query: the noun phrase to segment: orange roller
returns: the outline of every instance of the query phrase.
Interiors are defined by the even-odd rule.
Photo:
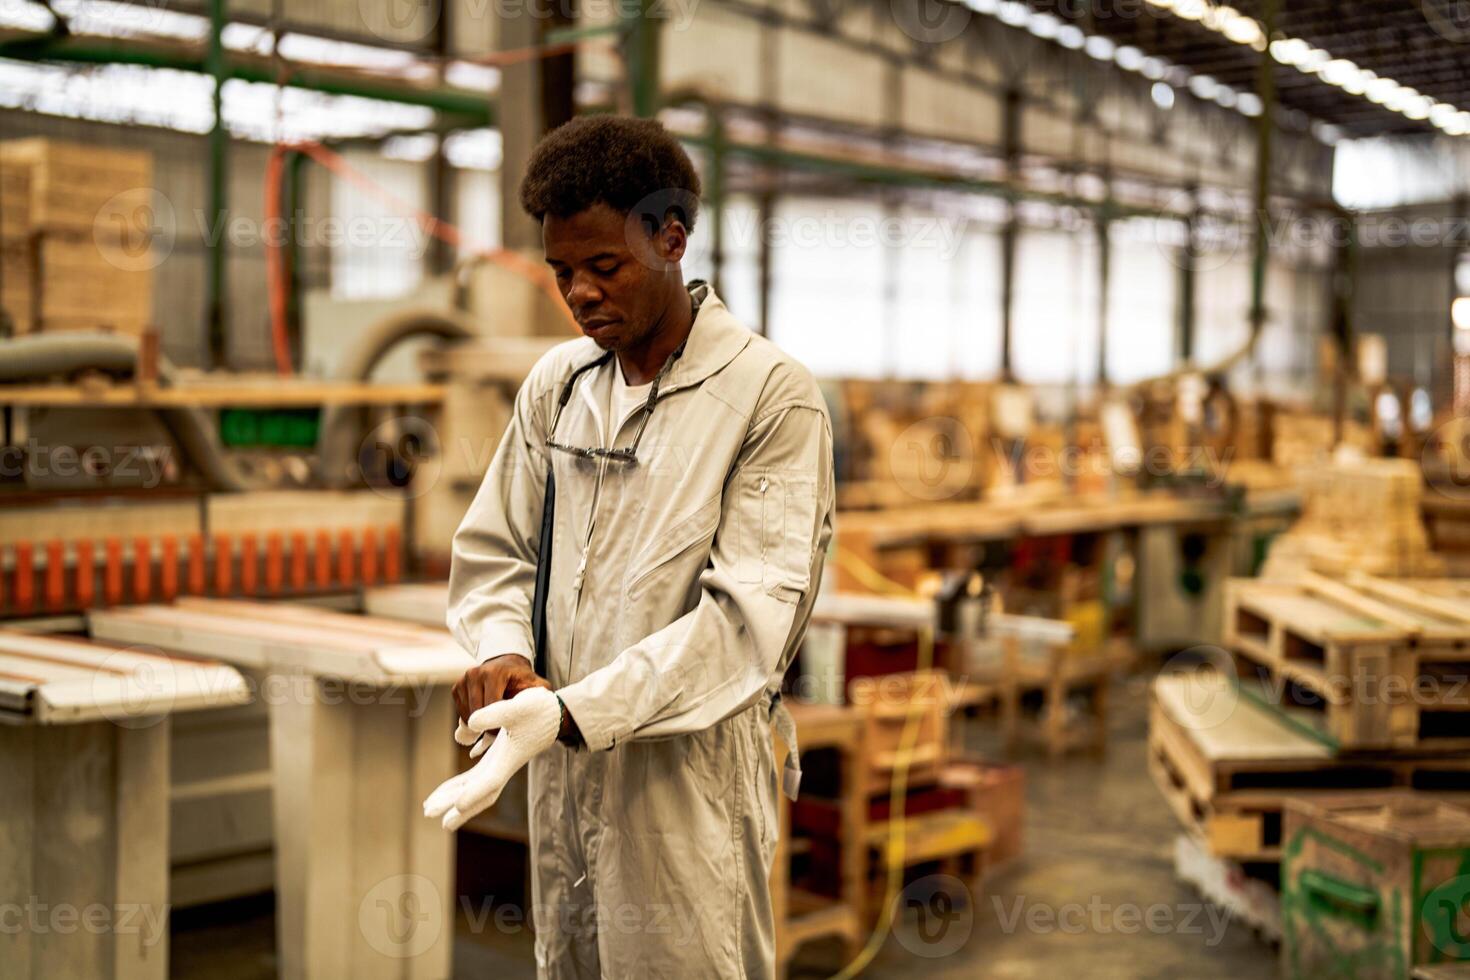
[[[372,527],[363,528],[362,538],[361,573],[363,584],[369,586],[375,584],[377,576],[378,563],[376,535]]]
[[[65,595],[64,575],[65,567],[65,544],[60,541],[47,542],[47,563],[44,588],[46,608],[51,612],[59,611],[62,607]]]
[[[95,566],[94,548],[91,540],[80,540],[75,543],[76,562],[75,575],[75,598],[79,608],[86,608],[91,606],[94,600]]]
[[[331,547],[329,534],[324,530],[318,532],[316,536],[315,570],[315,583],[318,588],[325,589],[331,586]]]
[[[205,591],[205,544],[202,534],[191,534],[189,541],[189,549],[187,575],[187,589],[189,594],[196,595],[202,595]]]
[[[305,590],[307,583],[307,569],[308,547],[307,537],[304,532],[293,532],[291,536],[291,554],[289,576],[291,590],[299,592]]]
[[[240,581],[242,592],[251,596],[257,592],[258,580],[258,558],[256,536],[248,533],[241,536]]]
[[[283,574],[283,557],[282,536],[276,532],[271,532],[266,535],[265,562],[265,587],[268,592],[273,594],[281,592]]]
[[[338,578],[341,585],[351,585],[355,577],[354,546],[353,533],[348,529],[344,529],[339,533],[338,544]]]
[[[152,586],[152,553],[151,541],[145,537],[134,538],[133,547],[134,573],[133,580],[134,601],[145,602],[151,600]]]
[[[121,602],[123,593],[122,572],[122,549],[120,539],[113,537],[109,537],[104,540],[104,600],[107,604],[114,605]]]
[[[34,604],[34,555],[32,542],[17,542],[15,549],[14,594],[14,604],[17,612],[30,612]]]
[[[233,559],[231,538],[225,534],[216,534],[214,538],[215,552],[215,590],[217,595],[224,596],[230,594],[232,583],[232,567]]]
[[[384,550],[383,573],[385,581],[391,584],[398,581],[401,573],[400,564],[401,535],[398,526],[387,526],[384,531]]]
[[[166,535],[161,538],[160,587],[161,598],[167,601],[171,600],[178,594],[178,550],[177,539],[171,535]]]

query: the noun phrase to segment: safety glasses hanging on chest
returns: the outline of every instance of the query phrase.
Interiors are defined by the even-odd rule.
[[[683,354],[685,345],[681,344],[670,356],[651,383],[648,399],[640,410],[642,416],[631,444],[621,448],[605,448],[601,447],[581,448],[556,441],[557,425],[564,409],[569,401],[577,379],[588,371],[604,365],[615,358],[615,352],[610,351],[598,359],[575,370],[567,379],[561,391],[545,444],[547,448],[590,459],[606,459],[612,462],[629,464],[635,463],[638,446],[651,417],[658,398],[661,383],[674,364]],[[614,360],[613,370],[622,370]]]

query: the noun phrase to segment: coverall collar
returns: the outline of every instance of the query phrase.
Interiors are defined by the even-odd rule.
[[[701,280],[693,280],[689,284],[692,290],[702,288],[705,294],[685,345],[684,353],[675,363],[660,388],[661,395],[700,383],[730,363],[749,344],[752,334],[729,311],[713,289]],[[611,375],[605,364],[588,373],[598,376],[578,385],[589,394],[594,407],[599,400],[594,393],[600,391],[605,395],[601,375],[606,374],[610,384]],[[590,338],[583,338],[585,353],[579,353],[575,361],[580,365],[590,364],[605,355]],[[615,358],[608,358],[608,364],[615,364]]]

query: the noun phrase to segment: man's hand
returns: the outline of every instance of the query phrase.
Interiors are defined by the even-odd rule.
[[[475,712],[499,701],[512,698],[524,690],[534,687],[551,688],[550,683],[535,673],[531,661],[519,654],[505,654],[469,669],[453,687],[453,699],[462,728]]]
[[[442,783],[424,802],[425,816],[442,819],[443,828],[450,831],[458,830],[471,817],[494,804],[511,777],[533,757],[552,745],[557,736],[562,713],[559,701],[553,693],[535,684],[522,693],[474,712],[463,726],[476,738],[492,731],[499,731],[482,759],[468,771],[454,776]]]

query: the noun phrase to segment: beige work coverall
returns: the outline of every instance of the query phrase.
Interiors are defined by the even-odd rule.
[[[633,465],[588,458],[546,448],[549,424],[568,375],[602,354],[589,338],[558,345],[535,366],[518,395],[507,432],[453,543],[447,625],[477,660],[533,650],[530,623],[547,466],[557,482],[548,616],[548,677],[579,726],[587,747],[554,746],[529,764],[529,820],[538,975],[545,977],[678,978],[768,977],[774,973],[774,935],[768,881],[778,831],[777,782],[771,732],[773,697],[805,631],[830,537],[835,504],[830,420],[817,385],[806,368],[742,326],[710,290],[705,296],[683,353],[666,376]],[[577,447],[603,446],[614,359],[579,376],[556,428],[555,441]],[[615,446],[631,444],[641,409],[618,421]]]

